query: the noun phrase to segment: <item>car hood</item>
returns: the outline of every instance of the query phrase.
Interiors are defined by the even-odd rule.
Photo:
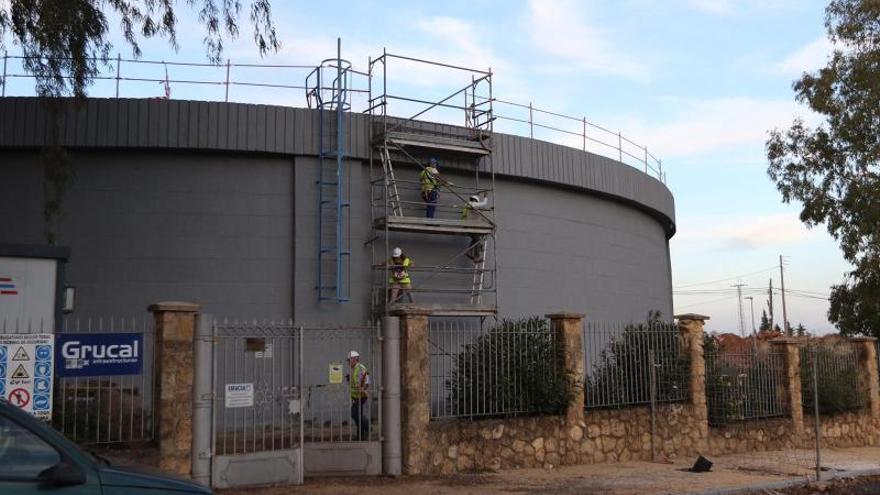
[[[171,475],[154,468],[135,466],[115,466],[100,468],[100,474],[102,485],[107,486],[141,488],[202,494],[208,495],[212,493],[210,489],[185,478]]]

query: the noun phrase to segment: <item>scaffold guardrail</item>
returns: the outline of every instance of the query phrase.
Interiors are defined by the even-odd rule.
[[[313,64],[234,63],[229,59],[223,64],[126,58],[118,55],[114,58],[92,60],[106,63],[92,79],[96,82],[90,89],[90,97],[163,98],[166,84],[170,88],[174,99],[270,104],[307,107],[305,94],[310,88],[304,84],[293,84],[288,81],[301,81],[319,65]],[[642,145],[623,134],[591,121],[584,116],[577,116],[538,107],[531,103],[514,102],[492,95],[493,116],[499,127],[496,131],[548,141],[615,159],[639,169],[666,184],[666,176],[661,160]],[[2,58],[2,72],[0,76],[0,96],[35,96],[33,84],[16,84],[16,81],[35,80],[34,75],[26,72],[22,66],[26,57],[5,52]],[[352,112],[369,112],[369,73],[352,68],[353,84],[347,91],[352,94]],[[476,94],[477,103],[487,101],[491,96]],[[437,103],[405,96],[414,103]],[[187,93],[182,97],[175,96],[182,87]],[[451,104],[439,103],[438,107],[461,107]],[[464,122],[442,122],[463,126]],[[405,101],[403,96],[398,95],[399,101]]]

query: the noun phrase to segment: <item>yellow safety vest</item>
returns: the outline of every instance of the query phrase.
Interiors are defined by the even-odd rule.
[[[467,220],[469,217],[470,212],[474,209],[472,205],[470,203],[466,203],[462,210],[461,217],[462,220]]]
[[[429,166],[421,171],[419,178],[422,192],[430,192],[437,188],[439,182],[438,181],[439,172],[434,166]]]
[[[401,263],[396,263],[393,258],[388,261],[389,269],[389,283],[411,284],[411,280],[408,272],[408,268],[412,263],[411,258],[405,257]]]
[[[364,389],[368,384],[367,377],[368,373],[367,368],[363,364],[359,362],[352,371],[349,378],[350,392],[350,396],[352,400],[357,400],[368,397],[366,391],[361,391],[361,383],[364,382]]]

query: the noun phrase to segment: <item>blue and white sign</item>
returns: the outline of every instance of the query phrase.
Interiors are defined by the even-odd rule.
[[[51,346],[45,345],[40,345],[35,348],[36,361],[42,361],[51,360],[52,350]]]
[[[51,377],[51,373],[52,367],[50,361],[38,361],[34,367],[34,377]]]
[[[53,334],[7,334],[0,336],[0,397],[43,420],[49,420],[51,416],[52,402]]]
[[[48,395],[39,395],[34,397],[33,404],[33,409],[36,411],[44,411],[49,410],[51,401]]]
[[[57,376],[65,377],[133,375],[141,373],[143,364],[143,333],[80,333],[78,334],[57,334],[55,344],[55,371]]]
[[[49,378],[34,378],[34,394],[47,394],[51,392],[51,383]]]

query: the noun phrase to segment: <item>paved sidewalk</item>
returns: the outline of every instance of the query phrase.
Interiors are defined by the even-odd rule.
[[[553,469],[527,469],[502,471],[493,473],[460,475],[449,477],[405,477],[394,479],[385,477],[331,478],[309,478],[304,486],[284,486],[258,489],[254,488],[222,491],[224,495],[238,494],[273,495],[291,494],[424,495],[526,494],[568,495],[581,494],[604,494],[625,495],[679,493],[723,493],[732,489],[775,484],[789,480],[804,479],[813,473],[813,452],[790,450],[710,457],[715,464],[710,473],[690,473],[685,470],[690,465],[684,462],[672,464],[637,462],[564,467]],[[824,476],[839,475],[846,472],[880,469],[880,446],[842,449],[822,449]]]

